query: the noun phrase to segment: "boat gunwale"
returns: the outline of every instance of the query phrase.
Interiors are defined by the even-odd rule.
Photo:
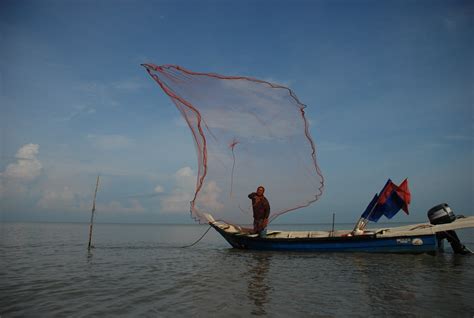
[[[329,242],[334,242],[332,243],[342,242],[374,241],[401,239],[409,237],[414,237],[419,238],[436,236],[436,233],[432,233],[418,234],[414,233],[411,235],[387,236],[378,236],[377,232],[369,234],[346,236],[311,237],[273,237],[269,236],[265,237],[247,235],[239,232],[234,233],[228,232],[218,226],[214,224],[210,223],[211,226],[215,228],[218,232],[226,238],[233,238],[237,240],[247,240],[263,242],[282,243],[292,242],[296,243],[303,242],[322,242],[320,243]]]

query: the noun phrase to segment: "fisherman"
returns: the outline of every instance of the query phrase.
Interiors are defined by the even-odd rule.
[[[270,212],[270,205],[267,199],[264,195],[265,189],[262,185],[257,188],[257,191],[250,194],[248,196],[252,201],[253,212],[254,222],[254,233],[258,233],[260,237],[266,237],[266,227],[268,223],[268,219]]]

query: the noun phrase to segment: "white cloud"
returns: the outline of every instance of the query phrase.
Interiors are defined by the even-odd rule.
[[[164,212],[184,212],[189,211],[190,207],[190,201],[193,199],[194,195],[196,180],[197,177],[191,168],[187,166],[179,169],[173,176],[175,187],[171,193],[166,195],[163,195],[160,199],[161,210]]]
[[[92,204],[92,196],[90,192],[91,180],[84,180],[82,176],[96,171],[96,169],[88,168],[78,161],[67,165],[60,161],[43,167],[42,163],[38,160],[39,150],[39,144],[28,144],[19,148],[15,156],[16,162],[9,164],[0,174],[0,209],[8,208],[9,213],[14,213],[15,211],[28,209],[35,210],[39,213],[43,211],[49,212],[82,214],[90,212]],[[111,199],[105,202],[100,199],[100,192],[96,211],[111,214],[130,214],[146,212],[146,210],[137,199]],[[160,185],[155,187],[155,192],[164,191],[164,187]],[[118,138],[118,142],[113,146],[123,146],[122,138]],[[106,143],[111,141],[105,138],[97,141]]]
[[[191,168],[188,166],[187,166],[180,169],[175,173],[175,177],[178,179],[181,178],[192,177],[194,174],[192,168]]]
[[[178,170],[173,176],[175,184],[175,187],[171,193],[162,195],[160,199],[161,210],[166,213],[173,212],[186,212],[190,210],[190,203],[194,196],[197,176],[190,167],[186,166]],[[222,191],[213,180],[206,180],[204,185],[198,196],[198,203],[201,208],[204,208],[210,211],[214,211],[222,209],[225,206],[219,202],[219,196]]]
[[[154,190],[155,193],[163,193],[165,191],[163,186],[159,185],[157,185]]]
[[[185,212],[190,210],[190,202],[193,198],[193,191],[186,191],[182,189],[176,189],[170,194],[165,196],[160,200],[161,210],[166,213],[173,212]]]
[[[126,136],[114,134],[106,135],[99,135],[89,134],[87,137],[92,143],[94,146],[103,150],[115,150],[122,149],[130,147],[133,143],[132,139]]]
[[[4,171],[0,175],[5,178],[18,181],[25,182],[31,181],[35,179],[41,174],[42,166],[41,162],[37,158],[39,151],[39,144],[28,144],[23,146],[18,150],[16,155],[17,161],[16,163],[9,164]]]
[[[74,191],[67,186],[62,187],[64,188],[55,189],[51,189],[44,191],[40,199],[36,204],[37,208],[46,210],[47,211],[54,211],[69,212],[84,213],[90,211],[92,207],[92,198],[86,197]],[[145,208],[141,205],[139,201],[135,199],[131,199],[124,203],[114,200],[107,202],[97,202],[96,209],[96,213],[119,214],[129,214],[145,212]]]
[[[37,144],[29,144],[22,146],[17,152],[16,157],[18,158],[35,159],[37,154],[39,153],[39,145]]]
[[[193,194],[195,188],[197,177],[193,170],[188,166],[187,166],[180,169],[174,174],[173,178],[175,182],[175,184],[178,188],[186,190],[190,190]]]
[[[120,214],[127,214],[140,213],[145,212],[145,208],[141,205],[139,201],[135,199],[132,199],[128,201],[128,205],[125,205],[118,201],[112,201],[106,204],[97,204],[97,210],[99,213],[103,212],[107,213]]]
[[[66,210],[69,208],[76,208],[76,197],[73,191],[68,187],[66,186],[61,189],[57,190],[48,190],[44,192],[40,200],[38,201],[37,206],[40,208],[50,210]]]
[[[36,208],[41,211],[42,210],[50,212],[73,213],[84,214],[90,213],[92,206],[92,202],[93,194],[90,190],[76,184],[64,185],[64,181],[47,179],[41,186],[40,198],[36,203]],[[109,201],[104,201],[101,197],[101,190],[99,190],[96,207],[97,213],[118,214],[129,214],[145,212],[145,209],[138,200],[133,198],[121,200],[113,199]],[[106,186],[103,179],[101,185]]]
[[[8,165],[3,172],[0,172],[0,205],[9,206],[9,211],[13,210],[17,207],[27,205],[30,198],[35,192],[36,179],[42,174],[42,165],[37,156],[39,153],[39,145],[35,144],[27,144],[19,148],[16,154],[16,162]],[[10,202],[10,207],[7,202]]]
[[[217,185],[214,181],[207,182],[202,191],[199,195],[199,201],[201,209],[205,209],[207,211],[218,211],[223,209],[224,205],[219,200],[219,196],[222,191]]]

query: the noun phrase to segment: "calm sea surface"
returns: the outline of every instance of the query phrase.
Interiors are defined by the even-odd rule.
[[[360,317],[391,316],[414,317],[474,317],[474,257],[453,255],[449,244],[445,246],[447,253],[438,256],[418,255],[264,252],[234,250],[212,229],[201,242],[190,248],[179,248],[198,239],[208,227],[197,225],[138,225],[96,224],[94,230],[95,249],[87,253],[88,224],[48,223],[0,223],[0,317],[101,317],[105,316],[186,317],[245,317],[255,315],[278,317]],[[271,229],[315,230],[328,229],[328,225],[272,226]],[[462,240],[470,249],[474,249],[474,230],[457,231]],[[350,228],[349,224],[337,228]]]

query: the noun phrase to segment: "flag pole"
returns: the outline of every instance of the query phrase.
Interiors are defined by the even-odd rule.
[[[364,231],[364,230],[367,225],[369,221],[369,219],[376,207],[378,202],[376,202],[368,214],[364,219],[362,216],[356,224],[353,230],[353,233],[355,233],[358,231]]]
[[[333,213],[332,218],[332,226],[331,237],[335,236],[334,235],[334,231],[335,217],[335,213]]]
[[[96,199],[99,183],[100,175],[97,176],[97,177],[95,190],[93,199],[93,203],[92,207],[90,223],[89,229],[89,233],[88,250],[90,250],[92,246],[91,243],[92,237],[93,223],[94,217],[94,213],[96,209]]]
[[[365,228],[369,221],[369,219],[378,203],[380,196],[385,190],[391,180],[392,179],[388,179],[387,183],[384,186],[380,192],[378,196],[377,201],[372,208],[365,218],[363,217],[362,216],[356,224],[352,232],[354,234],[362,234]]]

